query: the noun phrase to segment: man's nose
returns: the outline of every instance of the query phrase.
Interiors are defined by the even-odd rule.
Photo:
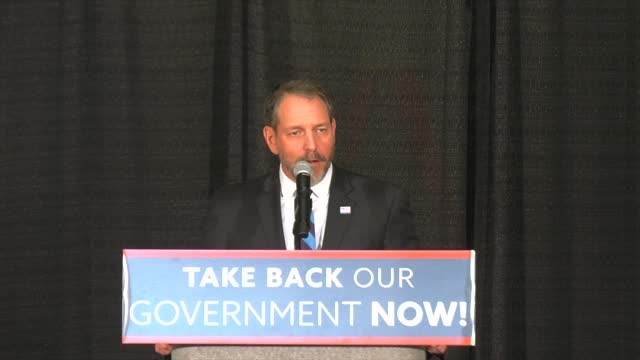
[[[316,141],[314,137],[314,132],[308,132],[305,136],[305,141],[304,146],[306,151],[315,151],[316,149]]]

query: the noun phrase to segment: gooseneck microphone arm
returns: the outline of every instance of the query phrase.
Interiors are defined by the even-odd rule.
[[[311,176],[313,169],[311,165],[306,161],[298,161],[293,169],[296,180],[295,216],[295,218],[293,229],[293,234],[295,239],[294,244],[296,250],[301,249],[301,243],[302,239],[307,237],[311,226],[310,219],[312,207],[311,192]]]

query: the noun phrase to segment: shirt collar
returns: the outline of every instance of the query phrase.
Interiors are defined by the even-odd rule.
[[[328,197],[332,175],[333,169],[332,162],[330,165],[323,179],[317,184],[311,187],[312,192],[315,196],[320,198],[324,198]],[[280,165],[279,170],[279,176],[281,187],[281,197],[291,198],[295,197],[296,189],[296,183],[292,180],[286,176],[283,170],[282,165]]]

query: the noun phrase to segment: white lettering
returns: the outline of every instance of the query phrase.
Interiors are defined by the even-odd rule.
[[[129,313],[131,321],[137,325],[145,326],[151,324],[151,313],[147,311],[142,312],[141,314],[144,318],[144,320],[140,321],[135,314],[137,313],[135,311],[137,307],[140,304],[148,306],[151,304],[150,301],[144,300],[140,300],[135,302],[131,305]]]
[[[210,320],[210,316],[217,316],[218,312],[215,310],[210,309],[210,307],[219,305],[219,301],[205,301],[204,304],[204,325],[207,326],[219,326],[219,322]]]
[[[179,309],[176,303],[172,301],[167,300],[159,302],[155,307],[154,312],[154,317],[156,321],[161,325],[165,326],[169,326],[173,325],[178,321],[179,317]],[[168,321],[161,319],[160,315],[161,309],[164,305],[168,305],[173,311],[174,315],[172,319]]]
[[[372,326],[379,326],[380,316],[387,326],[395,326],[395,303],[391,301],[387,303],[387,311],[385,311],[381,304],[377,301],[373,301],[371,305],[372,305]]]
[[[398,320],[405,326],[413,327],[418,325],[423,319],[423,312],[419,304],[412,301],[408,301],[401,304],[400,305],[397,310]],[[407,309],[412,309],[415,315],[413,319],[408,319],[406,315]]]
[[[428,322],[432,326],[437,326],[441,318],[444,326],[450,327],[452,323],[456,312],[457,302],[451,302],[449,305],[449,310],[445,309],[444,302],[438,301],[436,305],[435,311],[433,311],[430,302],[423,302],[424,307]]]
[[[264,301],[261,302],[260,314],[258,314],[256,310],[250,302],[246,301],[244,302],[245,310],[245,316],[244,318],[246,326],[249,326],[249,313],[253,314],[253,317],[259,322],[262,327],[266,326],[266,305]]]
[[[201,302],[200,300],[196,302],[196,305],[193,311],[194,312],[190,314],[186,305],[184,301],[180,301],[180,303],[183,313],[184,313],[187,320],[188,324],[192,326],[194,323],[197,312],[198,313],[202,300]]]
[[[326,271],[327,271],[326,276],[326,287],[331,288],[331,287],[335,287],[342,288],[343,286],[341,282],[339,281],[338,276],[342,271],[344,269],[340,268],[336,268],[336,269],[331,268],[327,268]]]
[[[305,275],[305,280],[308,285],[313,288],[320,288],[323,286],[323,282],[321,280],[319,281],[314,281],[312,277],[313,277],[314,274],[322,275],[322,269],[318,267],[315,267],[308,270],[307,271]]]
[[[240,306],[238,302],[232,301],[223,301],[223,307],[222,311],[223,315],[223,325],[226,326],[228,325],[228,318],[231,317],[234,321],[236,325],[241,326],[241,323],[237,316],[240,311]],[[229,308],[233,307],[233,309]]]
[[[315,303],[312,301],[300,301],[298,304],[299,311],[298,312],[298,325],[302,327],[309,326],[314,326],[314,323],[305,321],[305,316],[309,316],[313,314],[312,311],[306,310],[305,311],[305,307],[313,305]]]
[[[374,280],[374,276],[371,270],[367,268],[359,268],[355,271],[354,276],[354,282],[358,287],[363,288],[368,288],[373,284]],[[360,275],[363,271],[365,274],[365,279],[367,279],[367,281],[361,284]]]
[[[182,271],[188,273],[188,287],[191,288],[195,287],[195,273],[199,272],[201,271],[200,267],[184,267],[183,266]]]
[[[275,323],[275,313],[277,313],[282,320],[289,314],[290,326],[294,326],[294,302],[289,302],[283,311],[281,310],[275,302],[271,302],[270,312],[270,316],[271,320],[270,325],[273,327]]]
[[[399,287],[401,288],[403,287],[403,283],[405,282],[412,288],[414,288],[414,286],[412,282],[411,283],[411,279],[413,276],[413,270],[409,268],[400,268],[399,271]]]
[[[203,287],[210,285],[214,287],[219,287],[220,285],[216,274],[213,268],[211,267],[207,267],[202,278],[199,286],[202,288]]]
[[[272,267],[268,267],[267,270],[267,287],[270,288],[278,287],[282,286],[282,270],[279,268]]]
[[[355,318],[354,313],[355,315],[354,309],[355,305],[359,305],[363,304],[359,301],[343,301],[342,303],[349,306],[349,326],[353,327],[355,324]]]
[[[255,268],[253,267],[243,267],[242,270],[242,287],[245,288],[253,288],[256,286],[255,281]]]
[[[334,306],[333,317],[329,310],[326,306],[325,306],[323,302],[318,302],[318,316],[317,321],[319,326],[323,326],[323,318],[322,313],[332,322],[334,326],[338,326],[339,322],[339,302],[334,302]]]
[[[229,285],[236,288],[240,286],[239,285],[235,278],[235,274],[236,274],[238,270],[237,266],[230,269],[226,267],[223,267],[222,278],[222,286],[225,287],[229,287]]]
[[[294,267],[295,268],[291,268],[287,278],[285,282],[284,287],[291,287],[292,285],[296,285],[300,288],[304,288],[304,283],[302,279],[302,277],[298,269]]]

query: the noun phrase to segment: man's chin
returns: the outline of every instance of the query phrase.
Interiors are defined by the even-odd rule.
[[[329,161],[309,161],[313,169],[313,173],[311,177],[311,184],[312,186],[320,182],[325,176],[328,170],[329,166],[331,162]],[[285,168],[291,173],[292,179],[295,183],[295,178],[293,170],[295,163],[291,164],[290,163],[286,163],[281,160],[281,163],[285,164]]]
[[[326,174],[328,169],[329,163],[325,162],[312,162],[312,167],[313,165],[314,170],[311,181],[312,186],[317,184],[323,180]]]

